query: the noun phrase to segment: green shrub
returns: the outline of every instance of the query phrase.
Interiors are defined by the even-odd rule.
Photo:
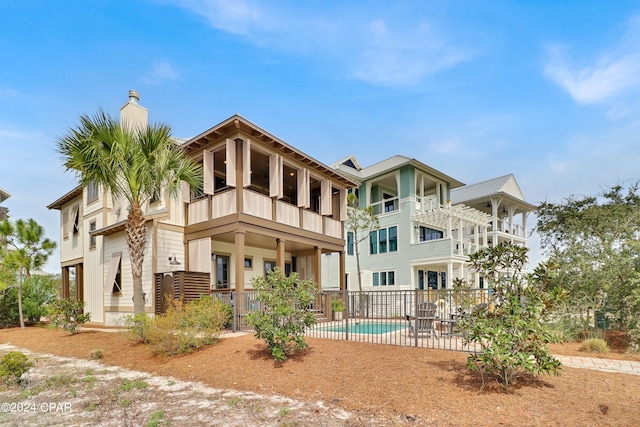
[[[286,359],[287,355],[296,350],[301,350],[308,347],[304,335],[306,328],[316,323],[316,318],[309,308],[315,300],[316,284],[308,280],[300,280],[295,272],[288,277],[277,267],[269,273],[267,277],[257,277],[253,279],[253,285],[257,293],[257,300],[261,303],[262,309],[246,316],[247,321],[256,331],[256,337],[265,341],[274,359],[282,361]]]
[[[173,300],[164,314],[151,318],[147,326],[145,336],[153,352],[159,355],[170,356],[190,352],[203,346],[214,343],[228,322],[228,312],[223,302],[207,296],[202,296],[199,300],[189,303],[185,303],[180,299]]]
[[[90,313],[84,313],[84,307],[85,303],[81,301],[73,301],[66,299],[56,299],[51,305],[49,310],[52,323],[57,327],[71,333],[72,335],[77,333],[80,326],[90,320]]]
[[[18,351],[13,351],[6,354],[0,361],[0,378],[4,384],[12,384],[19,383],[20,377],[33,366],[34,362],[28,360],[28,358],[22,353]]]
[[[153,318],[145,313],[141,313],[137,314],[124,316],[122,320],[127,331],[130,339],[138,341],[145,343],[148,343],[148,332],[149,328],[153,321]]]
[[[513,380],[524,373],[557,375],[562,364],[549,353],[546,343],[556,339],[545,325],[551,309],[560,297],[561,291],[546,292],[544,278],[549,276],[546,266],[539,266],[532,275],[524,276],[520,273],[527,261],[527,249],[513,244],[502,244],[483,249],[469,256],[470,262],[474,269],[488,280],[493,301],[489,309],[468,311],[461,318],[457,325],[463,334],[465,344],[475,344],[482,350],[469,356],[467,360],[468,369],[480,372],[484,381],[485,374],[496,378],[505,391]]]
[[[600,338],[591,338],[582,342],[580,347],[580,351],[588,352],[593,353],[599,353],[604,354],[608,352],[609,350],[608,346],[605,340]]]

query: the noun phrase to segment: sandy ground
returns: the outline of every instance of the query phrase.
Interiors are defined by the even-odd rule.
[[[35,403],[36,411],[0,413],[2,425],[274,425],[279,426],[398,425],[525,426],[532,425],[593,426],[635,426],[640,418],[640,376],[565,368],[559,377],[522,377],[506,395],[493,381],[480,392],[481,378],[465,369],[466,354],[459,352],[309,338],[310,348],[282,363],[275,363],[262,343],[250,335],[220,339],[217,344],[189,355],[166,359],[153,356],[146,346],[129,341],[120,333],[84,331],[77,335],[40,328],[0,330],[0,342],[39,353],[81,359],[72,361],[39,356],[26,389],[13,388],[2,391],[2,403]],[[553,353],[584,356],[575,344],[552,347]],[[38,404],[71,403],[71,410],[42,411]],[[102,349],[105,355],[99,363],[89,360],[89,352]],[[628,355],[616,350],[606,357],[639,360],[637,355]],[[64,375],[68,368],[68,381],[55,380],[56,375]],[[0,354],[8,351],[9,347],[1,347]]]

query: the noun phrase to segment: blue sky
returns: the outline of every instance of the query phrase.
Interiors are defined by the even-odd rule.
[[[0,187],[13,194],[5,203],[14,219],[33,217],[45,227],[48,236],[58,240],[59,211],[47,211],[46,206],[75,186],[74,177],[64,171],[54,149],[56,138],[78,122],[78,115],[104,109],[116,116],[130,89],[137,89],[152,121],[169,123],[178,137],[191,137],[237,113],[326,164],[354,153],[364,167],[398,153],[413,157],[467,184],[514,172],[528,202],[557,201],[572,194],[595,194],[605,185],[639,178],[640,82],[640,3],[627,1],[339,1],[242,1],[191,0],[85,1],[12,0],[0,2]],[[535,236],[530,242],[534,262],[540,257]],[[46,270],[58,271],[57,252]]]

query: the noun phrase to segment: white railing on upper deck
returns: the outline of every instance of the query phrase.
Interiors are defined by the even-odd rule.
[[[302,227],[306,230],[318,233],[322,233],[322,216],[314,212],[309,211],[304,209],[303,214],[303,222]]]
[[[243,190],[243,211],[244,213],[265,219],[272,220],[272,201],[270,197],[248,190]]]
[[[490,226],[488,231],[498,231],[512,234],[517,237],[526,238],[526,230],[519,224],[512,224],[510,232],[510,225],[507,219],[499,219],[495,222],[497,222],[497,230],[495,230]]]
[[[374,215],[379,215],[398,211],[399,207],[399,199],[398,196],[386,199],[376,202],[369,204],[373,209]]]
[[[332,237],[338,238],[342,238],[342,223],[331,218],[325,218],[325,234]]]
[[[445,207],[439,204],[435,197],[424,197],[424,203],[422,203],[420,197],[416,197],[416,201],[415,210],[420,211],[429,212],[440,209]]]
[[[190,225],[209,220],[209,197],[193,202],[188,205],[188,224]]]
[[[288,225],[299,228],[300,226],[300,219],[299,208],[291,204],[280,201],[276,201],[276,222]]]

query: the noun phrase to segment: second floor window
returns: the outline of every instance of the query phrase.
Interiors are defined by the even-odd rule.
[[[383,228],[370,234],[370,254],[384,253],[391,252],[395,252],[398,250],[397,231],[397,226],[392,226],[394,227]]]
[[[352,232],[348,232],[347,235],[347,255],[354,255],[354,236]]]
[[[96,246],[97,236],[89,234],[89,245],[90,249],[94,249]],[[90,233],[96,230],[96,221],[94,220],[89,223],[89,233]]]
[[[421,242],[429,240],[441,239],[445,236],[444,235],[443,231],[432,229],[428,227],[420,226],[419,233],[419,241]]]
[[[87,203],[89,203],[98,199],[99,195],[98,190],[98,186],[99,185],[92,181],[87,185]]]

